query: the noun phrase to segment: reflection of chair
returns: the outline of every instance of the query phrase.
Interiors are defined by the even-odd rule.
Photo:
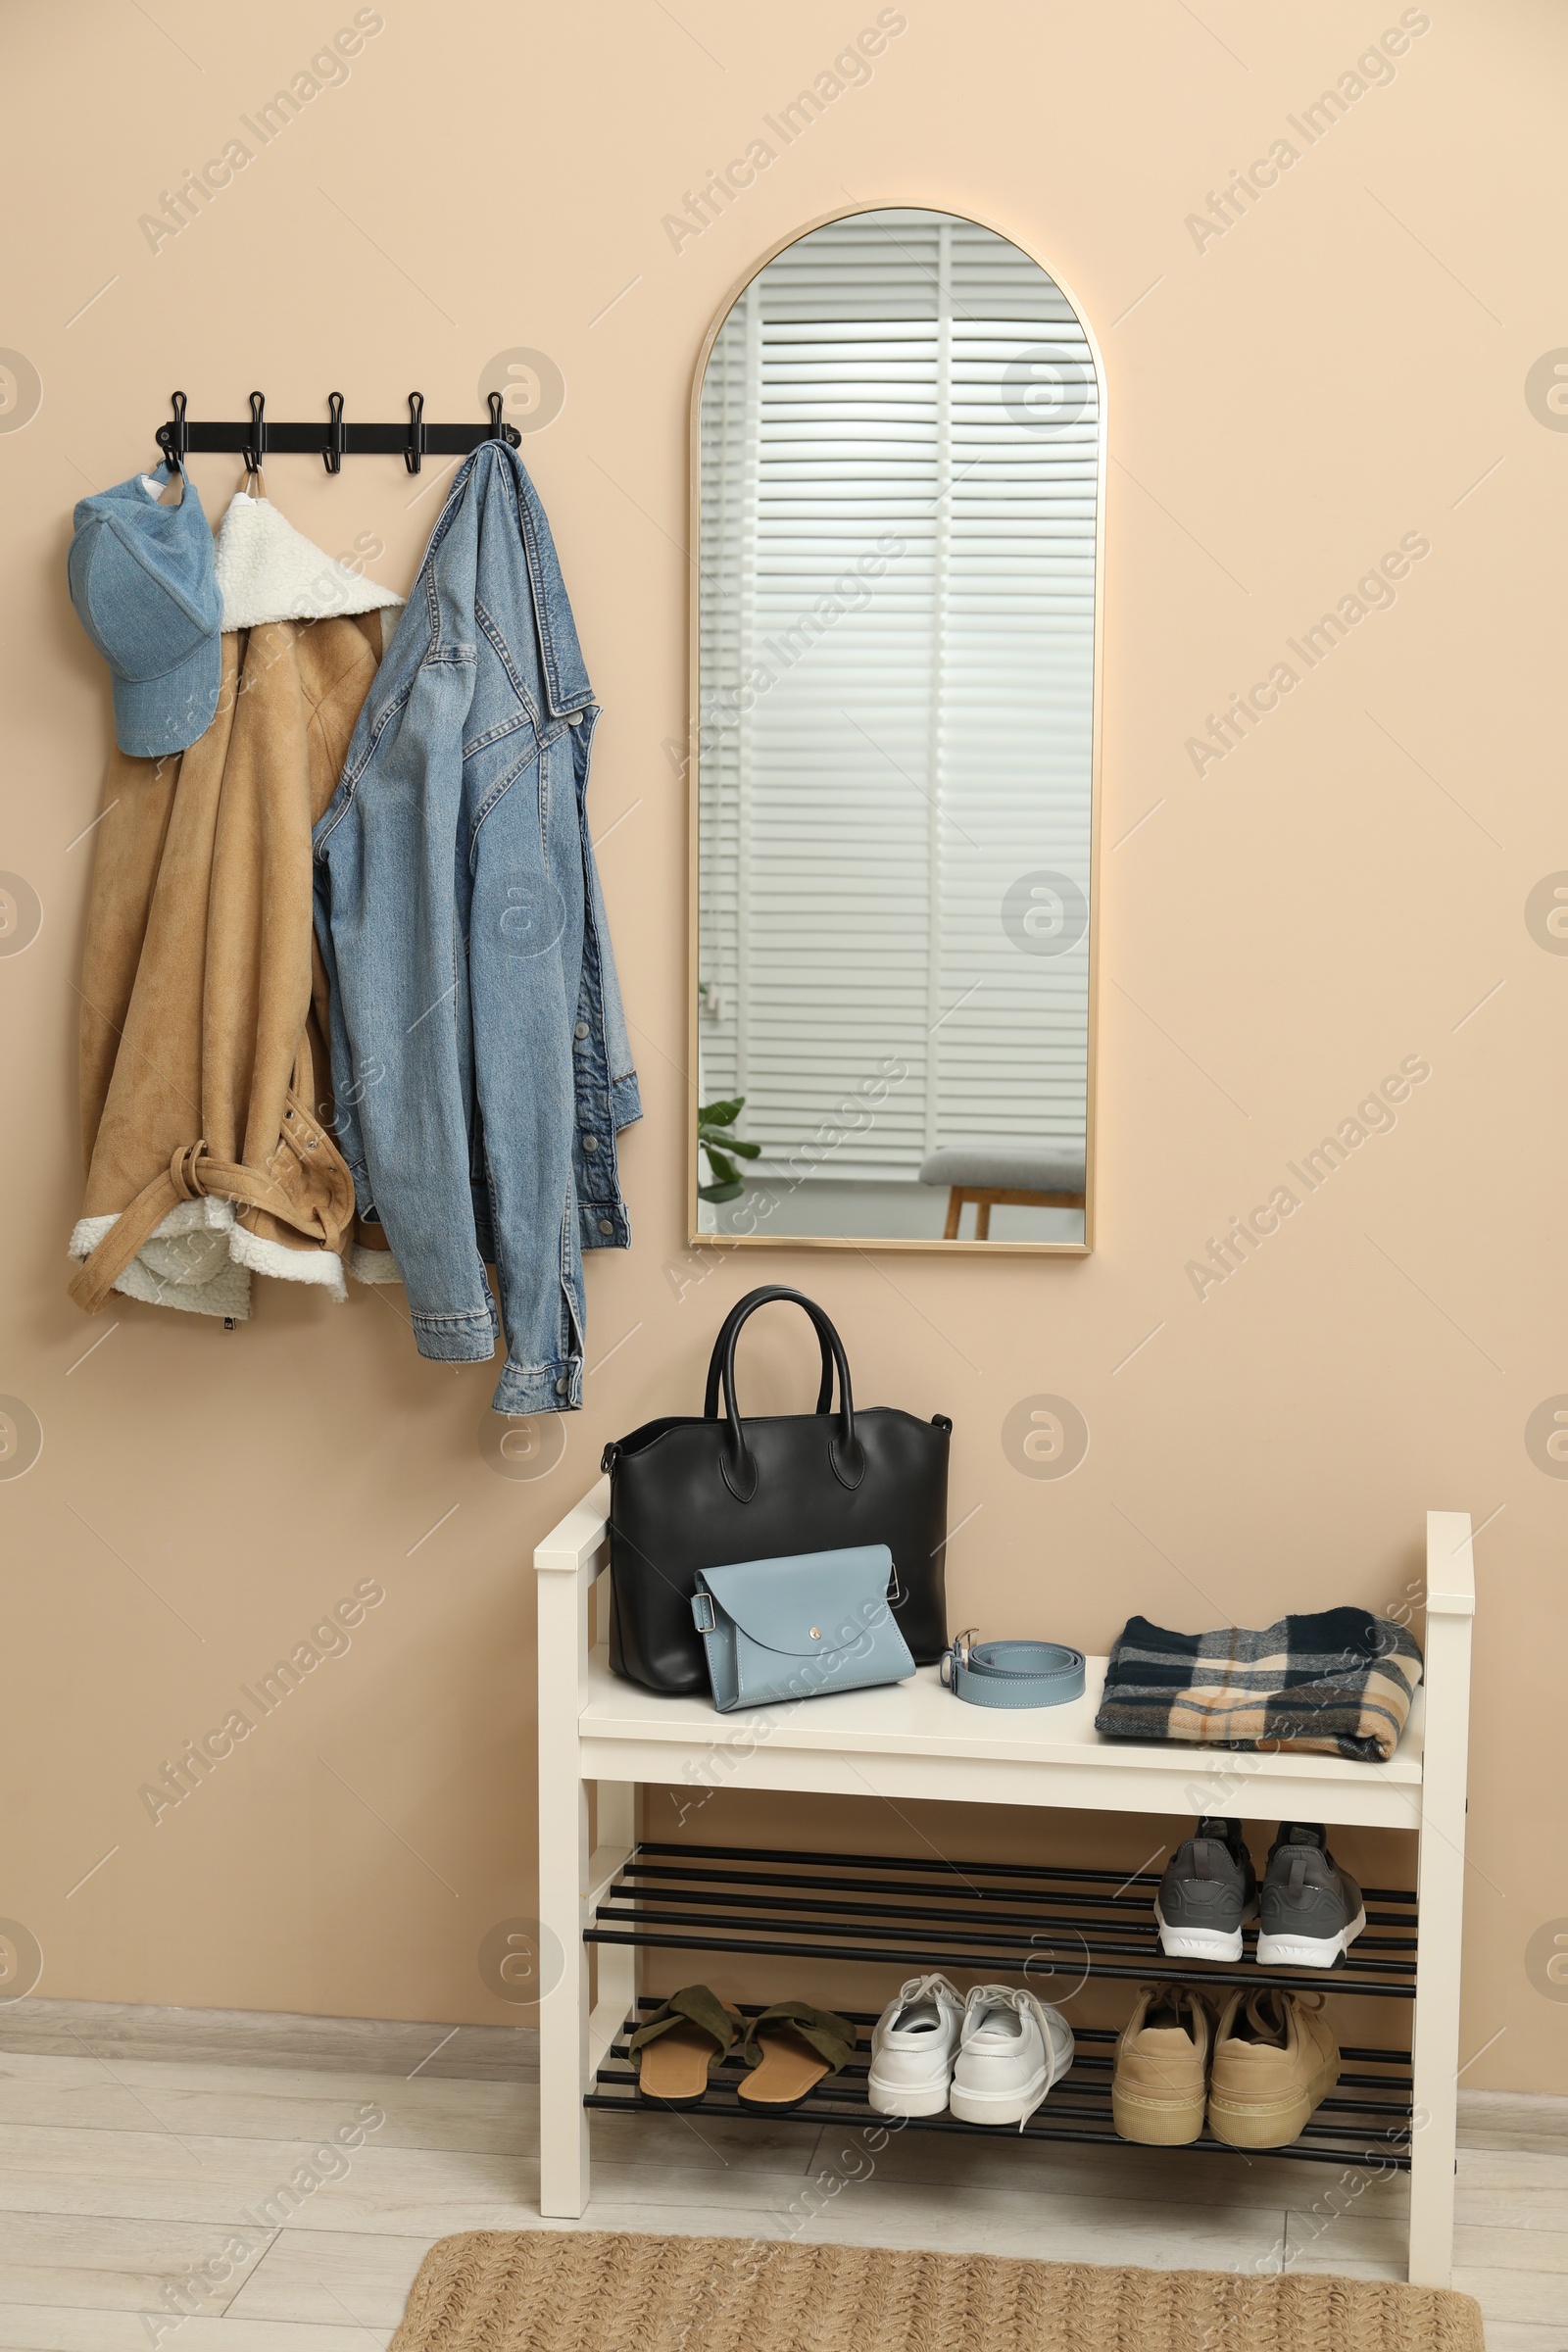
[[[1085,1209],[1085,1156],[1082,1150],[1069,1147],[1032,1149],[1004,1146],[942,1149],[926,1158],[918,1174],[921,1184],[949,1186],[950,1194],[944,1239],[958,1239],[962,1207],[967,1201],[976,1204],[975,1240],[990,1239],[990,1211],[994,1204]]]

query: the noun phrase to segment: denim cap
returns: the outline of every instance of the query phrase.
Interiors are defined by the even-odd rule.
[[[185,750],[205,733],[215,715],[220,691],[221,600],[215,575],[213,539],[197,490],[187,476],[178,507],[159,505],[157,496],[172,476],[166,463],[152,475],[139,475],[77,503],[69,564],[70,593],[86,632],[112,670],[116,736],[122,752],[154,759]]]

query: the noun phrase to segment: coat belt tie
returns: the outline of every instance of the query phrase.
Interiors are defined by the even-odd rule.
[[[175,1149],[167,1167],[141,1190],[83,1262],[69,1286],[71,1298],[87,1313],[97,1313],[106,1303],[117,1280],[174,1205],[200,1198],[221,1198],[267,1212],[339,1255],[355,1212],[352,1179],[332,1139],[295,1103],[290,1109],[282,1144],[304,1165],[306,1152],[325,1152],[323,1165],[329,1180],[329,1200],[302,1202],[274,1176],[245,1164],[215,1159],[203,1138]]]

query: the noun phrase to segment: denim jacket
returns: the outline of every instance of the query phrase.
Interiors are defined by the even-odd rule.
[[[576,1408],[582,1400],[583,1249],[628,1247],[629,1227],[617,1181],[615,1134],[641,1112],[584,805],[595,709],[548,522],[525,468],[508,444],[485,441],[458,471],[401,622],[362,710],[337,792],[315,830],[317,930],[330,984],[332,1071],[338,1140],[354,1175],[361,1220],[382,1226],[407,1292],[419,1353],[452,1362],[490,1360],[498,1326],[484,1264],[495,1263],[509,1354],[492,1404],[514,1416]]]

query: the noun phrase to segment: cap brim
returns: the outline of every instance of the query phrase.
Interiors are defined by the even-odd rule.
[[[116,736],[120,751],[133,757],[160,758],[184,751],[204,735],[216,714],[221,680],[221,643],[217,632],[180,664],[159,677],[142,680],[114,679],[113,691]]]

